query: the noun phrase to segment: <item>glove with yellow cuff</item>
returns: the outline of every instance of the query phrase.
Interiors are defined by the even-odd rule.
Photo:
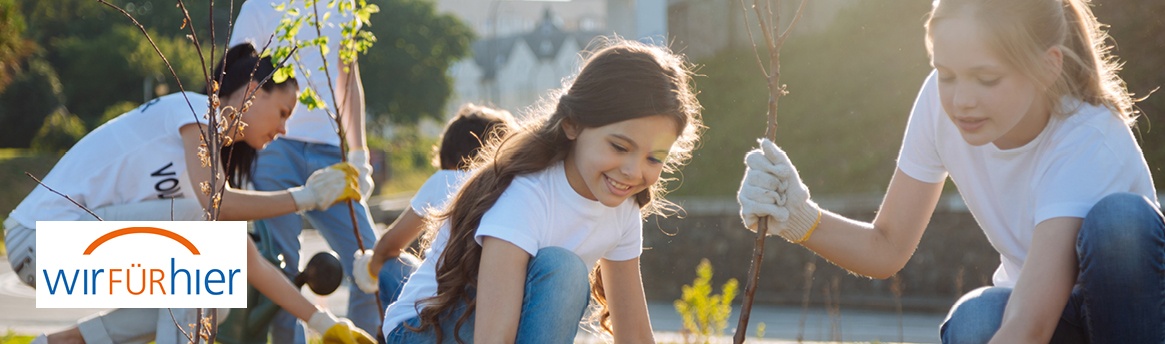
[[[369,334],[353,325],[350,320],[336,317],[325,310],[320,310],[314,314],[308,322],[310,328],[323,336],[322,341],[325,344],[375,344],[376,340]]]
[[[338,163],[331,166],[317,170],[311,174],[303,186],[288,189],[294,201],[299,212],[326,209],[335,203],[349,199],[360,200],[360,195],[356,178],[358,174],[353,166],[346,163]]]

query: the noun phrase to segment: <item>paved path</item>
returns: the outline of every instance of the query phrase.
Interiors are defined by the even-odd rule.
[[[764,340],[753,340],[749,342],[777,343],[796,342],[798,338],[806,342],[894,342],[933,343],[938,342],[937,329],[944,314],[922,313],[910,313],[899,315],[892,312],[881,312],[842,308],[837,316],[831,316],[821,307],[804,310],[798,307],[754,305],[749,328],[754,338],[758,324],[763,322],[767,327]],[[20,283],[4,258],[0,263],[0,337],[9,330],[22,334],[33,334],[56,331],[72,326],[77,320],[101,310],[85,309],[36,309],[34,290]],[[684,338],[678,333],[682,328],[682,321],[670,303],[651,303],[649,307],[653,328],[658,332],[657,339],[661,342],[682,343]],[[326,297],[313,294],[305,288],[305,295],[316,304],[324,305],[339,315],[344,315],[347,295],[345,287]],[[304,231],[303,242],[304,258],[324,249],[326,245],[317,232]],[[577,340],[581,343],[601,343],[595,336],[581,334]],[[729,321],[728,336],[738,320],[735,315]],[[730,343],[730,338],[721,338],[719,342]]]

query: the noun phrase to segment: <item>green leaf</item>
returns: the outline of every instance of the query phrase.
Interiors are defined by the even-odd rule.
[[[327,105],[318,95],[314,90],[309,87],[305,87],[301,92],[298,99],[300,103],[306,106],[310,110],[321,109],[327,107]]]

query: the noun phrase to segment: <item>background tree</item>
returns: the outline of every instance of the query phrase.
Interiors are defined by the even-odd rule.
[[[90,128],[95,127],[108,106],[121,101],[141,102],[162,95],[178,91],[164,64],[144,35],[136,28],[128,24],[111,23],[103,34],[87,39],[70,37],[54,40],[51,46],[57,54],[71,61],[58,66],[58,71],[62,79],[67,106],[84,120]],[[188,91],[195,91],[205,83],[200,69],[202,65],[193,46],[182,38],[162,36],[154,30],[149,30],[151,36],[170,61]],[[151,86],[157,83],[173,85],[160,94],[156,94]]]
[[[32,150],[40,153],[51,154],[63,154],[85,135],[87,131],[81,120],[76,116],[70,113],[63,107],[58,107],[55,111],[46,118],[43,125],[36,133],[31,145]]]
[[[124,101],[141,102],[146,98],[157,97],[151,84],[166,84],[161,90],[168,94],[179,90],[162,62],[142,33],[126,22],[123,16],[92,0],[57,0],[51,1],[19,0],[28,27],[27,35],[45,50],[44,57],[59,74],[68,108],[85,122],[89,129],[99,124],[102,115],[111,104]],[[181,12],[172,1],[142,0],[135,1],[113,0],[114,4],[125,8],[142,21],[156,42],[174,66],[187,89],[203,87],[202,65],[184,30]],[[215,8],[216,41],[221,42],[215,54],[220,55],[229,34],[227,27],[232,8],[225,2],[219,1]],[[189,1],[188,7],[195,18],[205,18],[210,5],[208,1]],[[193,23],[206,50],[210,47],[208,23]],[[234,11],[241,5],[242,1],[236,1]]]
[[[39,58],[33,58],[27,62],[23,69],[4,92],[0,94],[0,128],[4,128],[0,137],[0,147],[28,148],[34,136],[49,114],[65,105],[61,84],[56,73],[48,62]]]
[[[24,37],[25,27],[24,19],[16,0],[0,0],[0,92],[2,92],[20,70],[21,63],[33,52],[35,45],[29,40]]]
[[[444,117],[444,106],[452,94],[452,80],[447,71],[455,62],[470,55],[470,43],[475,37],[473,31],[459,19],[449,14],[437,13],[433,0],[373,0],[381,9],[369,30],[376,35],[378,42],[367,53],[359,58],[366,95],[367,112],[375,119],[390,119],[393,123],[415,124],[420,118],[427,117],[442,121]]]

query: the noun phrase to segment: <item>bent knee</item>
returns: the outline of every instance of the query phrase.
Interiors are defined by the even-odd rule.
[[[531,260],[529,270],[530,276],[539,275],[548,280],[553,280],[555,285],[576,289],[589,290],[589,272],[586,265],[578,255],[564,248],[558,247],[548,247],[539,250]]]
[[[990,287],[982,287],[966,294],[956,303],[940,328],[940,333],[943,343],[987,343],[999,328],[1001,323],[1003,311],[1011,292],[1010,288]]]
[[[1086,216],[1077,239],[1077,252],[1083,255],[1098,254],[1105,256],[1134,258],[1152,250],[1155,243],[1161,243],[1165,234],[1162,229],[1161,217],[1154,204],[1143,196],[1130,193],[1117,193],[1105,197],[1092,208]]]

